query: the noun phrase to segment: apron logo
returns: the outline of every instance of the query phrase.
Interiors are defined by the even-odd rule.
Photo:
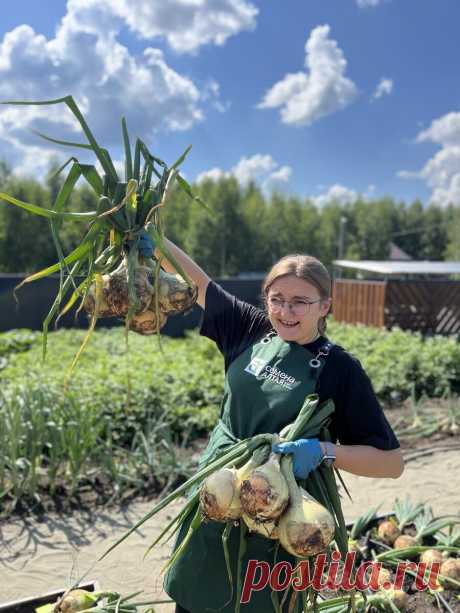
[[[252,358],[250,363],[246,366],[245,371],[256,376],[260,375],[260,374],[266,365],[266,361],[260,358],[255,357],[253,358]]]
[[[273,366],[269,366],[262,358],[253,357],[250,362],[246,367],[244,371],[257,377],[271,381],[288,389],[292,389],[294,384],[298,382],[295,379],[295,378]]]

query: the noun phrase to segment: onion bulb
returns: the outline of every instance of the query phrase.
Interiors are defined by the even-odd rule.
[[[392,588],[385,587],[385,584],[389,585],[393,585],[392,581],[392,577],[390,572],[388,569],[384,568],[380,568],[377,581],[379,588],[386,590]]]
[[[406,534],[402,534],[394,541],[393,548],[396,549],[402,549],[419,546],[419,543],[417,539],[411,536]]]
[[[266,463],[253,470],[249,476],[242,482],[240,494],[242,509],[251,517],[260,521],[273,520],[278,518],[283,512],[289,501],[289,490],[280,468],[280,455],[272,452],[269,457]]]
[[[155,313],[152,309],[153,305],[147,311],[133,316],[129,324],[130,329],[142,335],[153,335],[157,330],[157,319]],[[160,330],[165,325],[167,318],[165,314],[159,309],[159,324]]]
[[[393,521],[389,520],[384,520],[379,524],[378,529],[378,535],[381,540],[392,546],[395,541],[401,534],[399,529]]]
[[[54,613],[75,613],[94,607],[101,595],[96,592],[89,592],[83,589],[74,589],[65,594],[59,599],[54,607]]]
[[[238,490],[238,478],[236,468],[223,468],[216,471],[206,478],[201,487],[200,494],[200,502],[203,515],[208,519],[225,522],[239,519],[241,512],[241,507]]]
[[[172,315],[181,313],[192,307],[196,301],[198,294],[198,290],[197,286],[190,287],[180,275],[166,272],[160,268],[158,288],[158,296],[160,308],[168,315]]]
[[[278,526],[279,540],[282,546],[292,555],[303,558],[317,554],[325,550],[334,537],[335,528],[334,519],[327,509],[319,503],[303,489],[298,486],[292,472],[292,457],[284,456],[281,462],[282,471],[288,485],[290,502],[287,510],[280,518]]]
[[[456,581],[460,581],[460,559],[450,557],[445,560],[441,565],[440,570],[440,574],[445,577],[452,579]]]
[[[408,594],[404,591],[399,589],[393,589],[387,593],[390,597],[392,601],[399,611],[404,611],[407,609],[409,602],[409,598]]]
[[[200,493],[200,503],[202,512],[205,518],[212,520],[225,522],[239,519],[242,512],[240,497],[240,489],[242,483],[250,474],[267,456],[266,450],[262,449],[256,451],[248,462],[238,469],[232,468],[221,468],[210,475],[206,478],[201,486]]]
[[[428,565],[435,563],[442,563],[444,559],[441,551],[434,549],[430,549],[423,551],[420,555],[420,562],[425,563]]]

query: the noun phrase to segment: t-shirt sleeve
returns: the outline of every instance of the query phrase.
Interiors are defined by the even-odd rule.
[[[377,398],[370,380],[358,359],[347,353],[346,358],[347,367],[346,373],[338,390],[336,401],[337,436],[341,444],[369,445],[382,450],[390,450],[399,448],[400,444],[389,423]]]
[[[205,336],[215,341],[225,360],[225,369],[227,369],[230,363],[244,350],[266,331],[270,329],[268,319],[262,310],[246,302],[239,299],[225,290],[217,283],[211,280],[206,290],[205,307],[200,328],[200,335]]]

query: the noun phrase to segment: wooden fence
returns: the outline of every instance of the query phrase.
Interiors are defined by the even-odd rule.
[[[341,322],[356,323],[389,328],[397,325],[403,329],[415,330],[430,334],[460,334],[460,282],[445,280],[410,280],[362,281],[338,279],[334,281],[333,296],[333,310],[334,318]]]
[[[384,314],[386,282],[376,281],[360,281],[341,279],[334,281],[333,288],[333,305],[332,310],[334,318],[339,321],[351,323],[360,323],[373,326],[381,327],[385,325]]]

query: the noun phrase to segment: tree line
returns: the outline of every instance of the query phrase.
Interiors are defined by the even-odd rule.
[[[280,193],[266,194],[254,183],[242,187],[234,178],[222,178],[216,181],[206,181],[194,186],[194,190],[207,204],[208,210],[178,189],[172,192],[163,210],[163,228],[166,236],[183,249],[210,275],[216,277],[234,276],[246,272],[266,272],[277,259],[289,253],[306,253],[316,256],[329,266],[339,255],[347,259],[388,259],[391,241],[415,259],[439,260],[460,258],[460,206],[441,207],[434,205],[425,206],[417,200],[410,203],[398,202],[389,197],[367,200],[358,199],[345,205],[333,201],[319,208],[311,200]],[[57,261],[56,251],[47,220],[0,201],[0,273],[33,272]],[[53,168],[43,181],[21,178],[12,175],[6,165],[0,162],[0,190],[22,200],[50,208],[62,184],[62,176],[56,176]],[[65,254],[77,246],[86,229],[81,222],[64,222],[59,229],[59,235]],[[79,185],[72,195],[68,209],[75,211],[95,210],[96,196],[86,185]]]

